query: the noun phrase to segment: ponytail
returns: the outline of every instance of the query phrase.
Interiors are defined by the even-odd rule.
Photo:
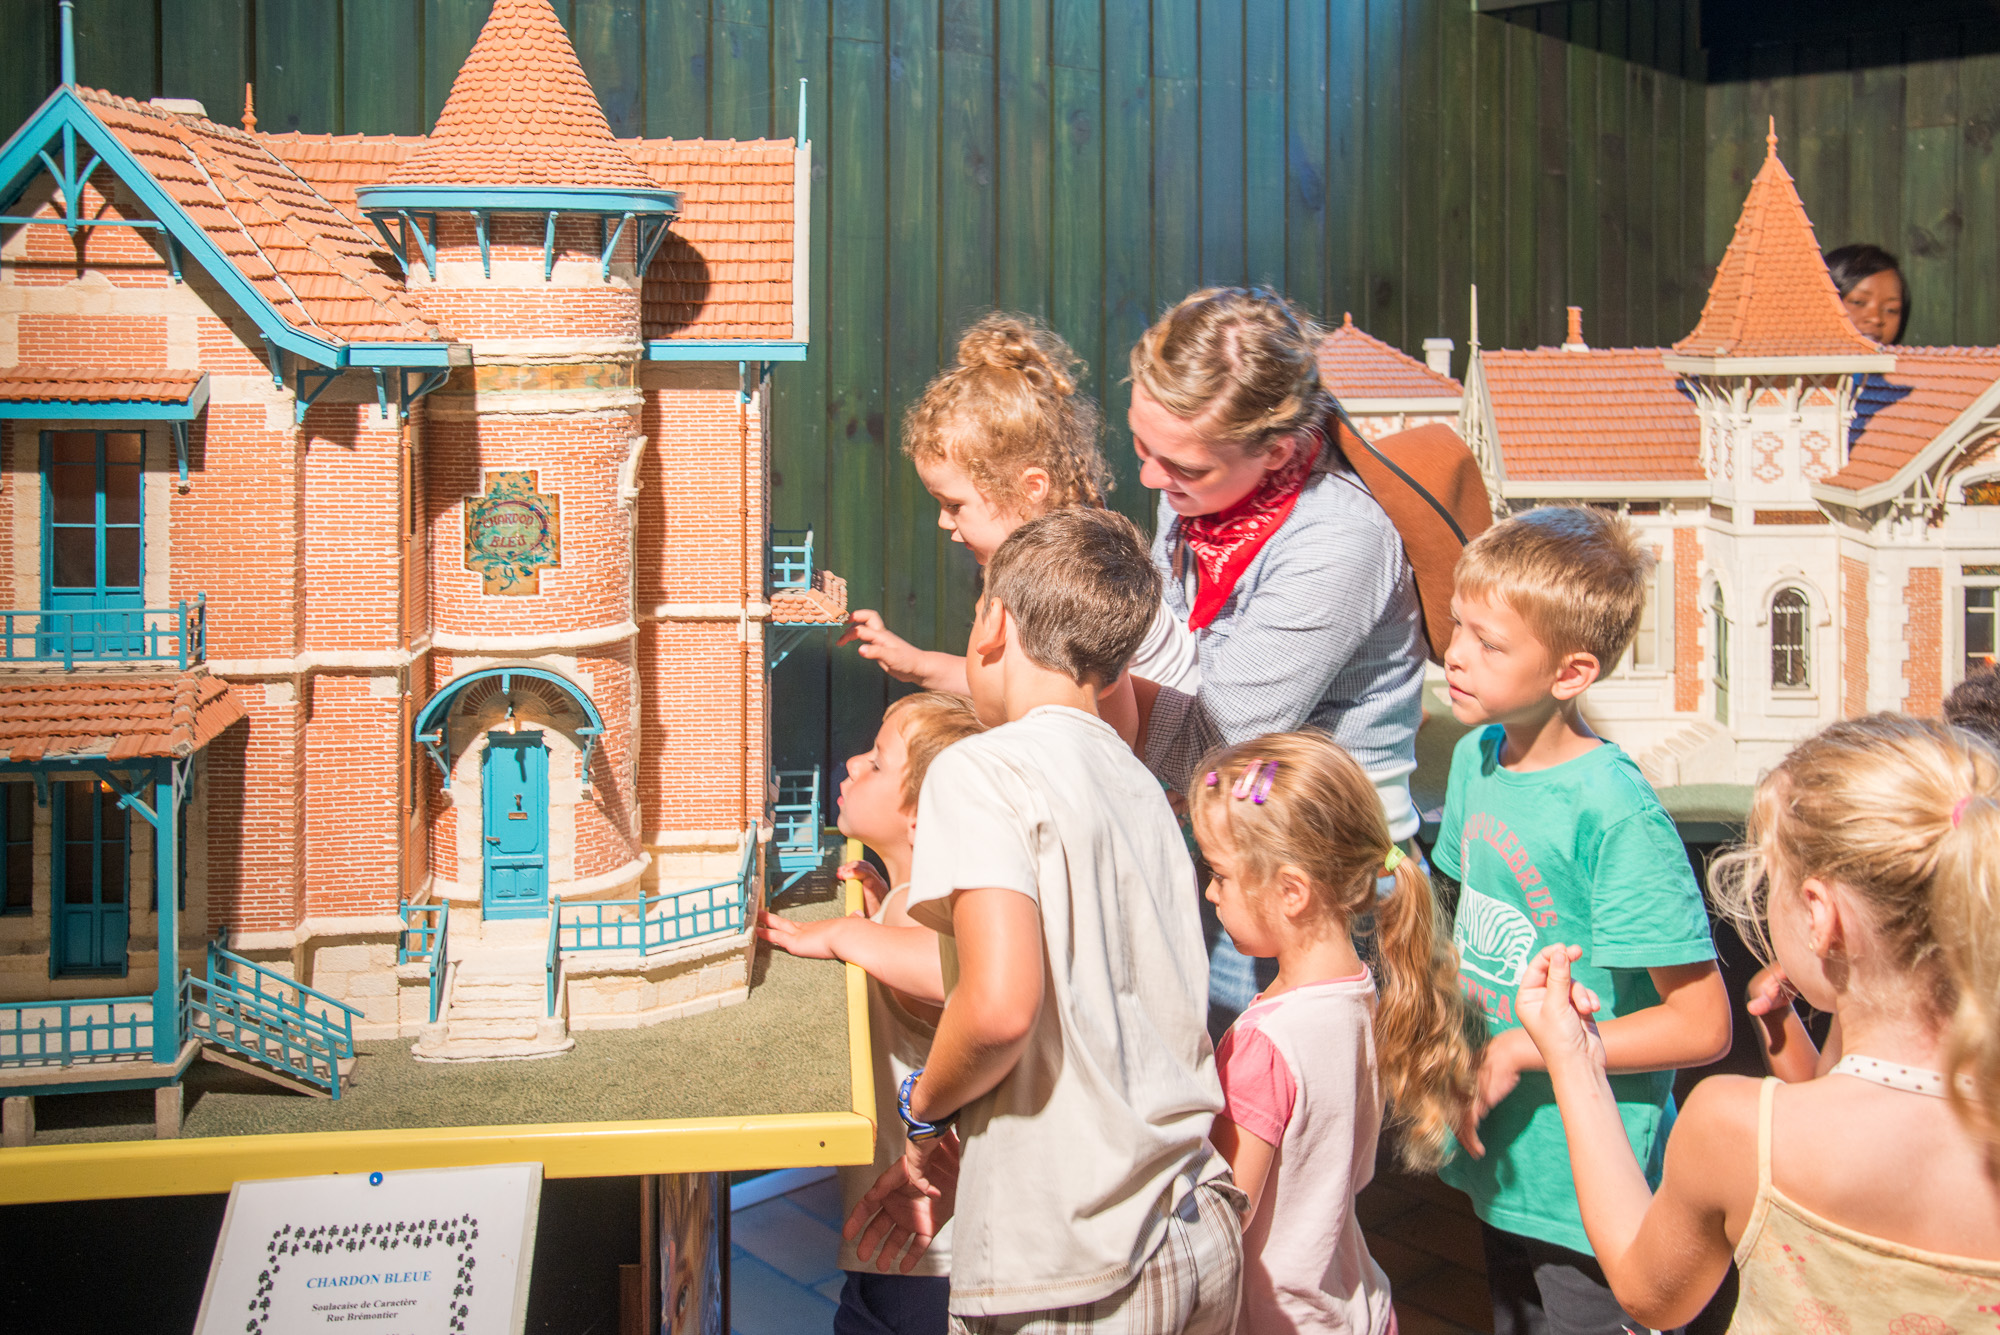
[[[1382,980],[1375,1025],[1378,1064],[1393,1125],[1398,1129],[1399,1157],[1406,1168],[1420,1173],[1434,1169],[1444,1160],[1448,1136],[1475,1095],[1475,1060],[1466,1025],[1467,1010],[1458,983],[1456,958],[1435,903],[1431,883],[1414,859],[1403,858],[1394,869],[1394,892],[1378,905],[1377,918]]]
[[[1940,1027],[1950,1103],[1967,1128],[1984,1143],[1990,1171],[2000,1179],[2000,753],[1972,733],[1937,720],[1882,713],[1837,723],[1796,746],[1758,787],[1751,806],[1748,845],[1723,858],[1710,873],[1711,895],[1759,954],[1769,960],[1768,899],[1811,877],[1844,887],[1864,903],[1882,960],[1907,992],[1907,1002]]]
[[[1949,1101],[1964,1124],[1985,1143],[1989,1172],[2000,1178],[2000,1053],[2000,795],[1991,790],[1960,799],[1954,806],[1951,827],[1941,838],[1932,892],[1932,926],[1958,994],[1945,1031],[1945,1066]]]
[[[1189,800],[1191,820],[1205,844],[1219,835],[1231,850],[1247,883],[1269,885],[1284,867],[1296,868],[1308,880],[1325,915],[1342,932],[1363,914],[1375,913],[1380,943],[1380,989],[1374,1024],[1377,1066],[1402,1162],[1425,1172],[1442,1162],[1449,1133],[1473,1101],[1475,1063],[1468,1033],[1470,1012],[1458,985],[1456,958],[1424,872],[1392,844],[1378,791],[1356,761],[1321,732],[1270,734],[1214,752],[1199,764]],[[1379,901],[1376,887],[1386,865],[1393,865],[1394,893]],[[1238,800],[1230,794],[1254,792],[1257,801]]]

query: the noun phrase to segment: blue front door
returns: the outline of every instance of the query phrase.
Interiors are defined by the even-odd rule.
[[[52,896],[54,913],[51,970],[53,975],[125,974],[129,918],[129,851],[128,818],[115,796],[95,781],[69,781],[52,786]]]
[[[548,893],[548,754],[541,732],[490,733],[482,767],[484,799],[484,917],[494,919],[546,916]]]
[[[69,615],[47,619],[54,634],[41,652],[44,657],[63,657],[65,640],[70,654],[80,658],[127,657],[140,653],[143,600],[142,502],[143,434],[135,431],[60,431],[44,433],[44,498],[45,608]]]

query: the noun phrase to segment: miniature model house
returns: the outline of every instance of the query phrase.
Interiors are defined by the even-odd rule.
[[[1425,360],[1420,362],[1354,325],[1351,314],[1344,314],[1341,325],[1331,330],[1321,342],[1318,359],[1323,383],[1334,393],[1355,429],[1370,441],[1408,429],[1435,424],[1459,426],[1463,402],[1462,385],[1450,377],[1450,360],[1454,345],[1449,338],[1436,337],[1424,339]]]
[[[195,104],[135,101],[65,82],[0,150],[0,652],[0,813],[6,856],[0,988],[0,1093],[49,1092],[74,1079],[170,1089],[198,1050],[334,1093],[355,1038],[417,1035],[420,1057],[523,1055],[562,1050],[572,1028],[645,1025],[744,996],[771,821],[766,672],[801,628],[844,621],[844,586],[812,565],[812,537],[767,531],[770,363],[804,357],[807,146],[795,143],[615,140],[549,0],[498,0],[429,137],[269,135],[215,123]],[[785,778],[793,856],[810,866],[820,836],[816,784]]]
[[[1657,587],[1628,660],[1588,696],[1592,721],[1634,753],[1655,783],[1751,782],[1799,740],[1835,720],[1882,708],[1932,714],[1963,674],[1994,664],[2000,541],[2000,348],[1880,347],[1848,320],[1797,192],[1777,153],[1775,130],[1696,328],[1671,348],[1591,349],[1575,310],[1562,348],[1472,350],[1461,426],[1503,511],[1562,501],[1615,505],[1629,515],[1660,558]]]

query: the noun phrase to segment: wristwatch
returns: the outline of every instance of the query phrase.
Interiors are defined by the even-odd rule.
[[[923,1069],[919,1068],[904,1078],[899,1087],[897,1110],[900,1120],[904,1123],[909,1141],[920,1141],[933,1139],[943,1135],[957,1119],[958,1113],[955,1111],[933,1122],[920,1121],[911,1112],[911,1098],[915,1087],[923,1073]]]

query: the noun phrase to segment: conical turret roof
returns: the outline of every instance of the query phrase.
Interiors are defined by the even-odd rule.
[[[426,146],[389,177],[390,183],[407,185],[619,188],[657,190],[659,185],[615,138],[550,0],[496,0],[489,17],[457,77]]]
[[[1728,358],[1829,357],[1880,357],[1884,350],[1852,325],[1824,262],[1814,231],[1791,177],[1777,156],[1774,121],[1767,137],[1767,157],[1754,179],[1696,328],[1672,350],[1685,357]]]

